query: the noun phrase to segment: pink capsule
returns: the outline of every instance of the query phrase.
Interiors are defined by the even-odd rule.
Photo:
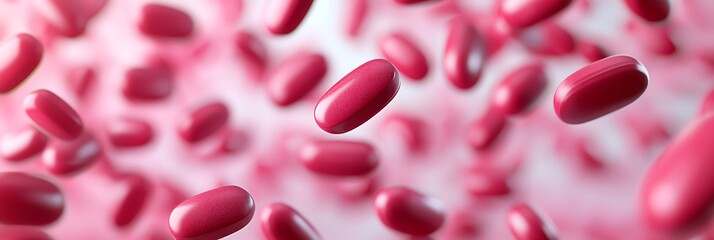
[[[116,147],[122,148],[123,147],[136,147],[148,144],[153,139],[153,128],[145,121],[132,118],[121,118],[109,122],[106,128],[106,133],[109,139],[109,142]]]
[[[67,83],[72,91],[77,97],[81,98],[85,98],[89,92],[89,90],[95,83],[97,79],[96,73],[94,69],[90,67],[79,67],[81,68],[74,69],[70,72],[67,79]]]
[[[714,91],[710,91],[704,98],[700,106],[699,111],[699,115],[703,115],[709,113],[714,112]]]
[[[547,19],[552,17],[567,8],[572,2],[572,0],[502,0],[500,6],[500,11],[501,15],[512,27],[519,28],[527,28],[537,24]]]
[[[454,86],[460,89],[468,89],[472,87],[479,81],[483,69],[486,56],[487,46],[483,38],[465,19],[458,18],[451,21],[449,27],[449,31],[443,59],[443,68],[448,78]]]
[[[183,38],[188,37],[194,32],[194,24],[190,15],[179,9],[164,5],[150,3],[142,6],[140,18],[138,25],[139,30],[144,34],[151,37],[168,37]]]
[[[222,153],[236,153],[241,152],[247,149],[250,145],[250,136],[246,131],[233,129],[229,129],[229,130],[225,132],[221,135],[221,139],[219,142],[218,152]]]
[[[146,205],[151,192],[151,186],[147,179],[146,179],[140,175],[132,174],[123,175],[121,180],[126,182],[128,185],[128,191],[120,203],[114,214],[114,224],[119,227],[124,227],[134,222]]]
[[[165,69],[158,67],[146,67],[142,68],[134,68],[130,69],[126,72],[122,89],[122,93],[128,100],[137,101],[153,101],[167,98],[171,93],[173,89],[173,85],[172,74]]]
[[[89,11],[83,5],[83,1],[77,0],[42,0],[40,1],[35,1],[36,5],[52,28],[58,33],[66,37],[74,38],[83,35],[87,27],[90,16],[88,15]]]
[[[467,132],[467,140],[473,149],[478,150],[485,150],[491,147],[491,146],[498,138],[508,125],[507,119],[501,114],[494,111],[488,111],[475,120],[470,126]]]
[[[629,32],[634,35],[640,46],[649,51],[655,54],[668,56],[677,53],[677,45],[675,44],[670,36],[668,27],[644,23],[636,20],[630,20],[626,27]]]
[[[327,63],[325,59],[321,54],[309,52],[300,52],[290,57],[286,60],[278,65],[267,78],[267,90],[270,97],[273,102],[280,106],[288,106],[303,98],[319,84],[327,73]]]
[[[224,126],[228,120],[229,116],[229,109],[222,103],[218,102],[214,102],[202,106],[196,109],[190,114],[183,117],[179,124],[179,135],[186,141],[190,143],[198,142],[214,134]]]
[[[394,2],[404,5],[415,4],[427,2],[435,2],[440,0],[394,0]]]
[[[558,238],[554,228],[549,224],[543,215],[539,216],[535,211],[525,204],[517,204],[508,209],[507,218],[508,225],[513,237],[518,240],[553,240]]]
[[[415,236],[426,236],[438,230],[443,224],[445,217],[443,204],[439,200],[419,193],[404,187],[393,187],[391,188],[383,189],[378,192],[375,198],[374,204],[379,217],[383,224],[397,231]]]
[[[40,89],[29,94],[24,101],[24,108],[26,113],[39,129],[52,136],[67,141],[75,139],[84,131],[84,125],[80,117],[75,110],[59,97],[48,90]]]
[[[109,0],[79,0],[80,2],[79,4],[82,6],[88,18],[92,18],[99,14],[104,8],[107,4]]]
[[[602,59],[607,57],[608,55],[601,47],[591,42],[587,41],[580,41],[578,45],[578,50],[581,55],[586,59],[591,62],[594,62]]]
[[[249,193],[242,188],[235,186],[224,186],[201,193],[190,198],[184,201],[174,208],[169,219],[169,225],[172,235],[179,240],[208,239],[217,239],[225,237],[238,231],[247,225],[253,217],[255,211],[255,207],[253,199]]]
[[[557,56],[572,53],[575,49],[575,40],[569,32],[563,28],[552,22],[549,22],[536,27],[527,29],[521,32],[518,39],[528,50],[536,54],[550,55]]]
[[[269,3],[267,12],[265,16],[266,25],[269,31],[277,35],[284,35],[293,32],[303,20],[311,6],[314,0],[273,0]]]
[[[645,221],[653,228],[664,230],[675,230],[682,229],[696,222],[700,217],[705,216],[714,202],[714,177],[709,170],[714,169],[714,161],[710,161],[714,156],[714,149],[710,144],[711,135],[714,131],[714,114],[705,114],[697,117],[671,141],[666,149],[653,164],[645,175],[639,196],[640,210]]]
[[[356,37],[359,33],[363,26],[368,12],[369,6],[369,0],[349,0],[345,2],[346,6],[345,19],[345,28],[349,37]]]
[[[69,141],[54,141],[49,144],[42,154],[42,162],[46,169],[50,172],[57,175],[69,175],[80,171],[92,165],[100,159],[102,152],[101,146],[99,142],[92,134],[85,132],[76,139]]]
[[[548,81],[542,63],[538,62],[524,65],[514,70],[505,76],[495,87],[491,100],[491,109],[495,110],[506,116],[517,115],[526,112],[534,106],[537,100],[542,94],[547,86]]]
[[[2,236],[4,240],[52,240],[52,238],[40,229],[35,227],[17,226],[10,226],[8,227],[4,227],[0,228],[0,236]]]
[[[670,9],[669,2],[668,0],[624,0],[624,1],[631,11],[646,21],[655,22],[663,21],[668,17]]]
[[[251,76],[257,79],[261,79],[267,65],[267,51],[263,43],[255,36],[251,32],[241,31],[235,35],[234,41],[236,48],[236,53],[244,66],[246,71],[248,71]]]
[[[275,203],[264,208],[261,214],[261,227],[265,237],[269,240],[317,240],[322,239],[312,225],[302,216],[296,211],[287,205],[279,203]]]
[[[641,96],[647,87],[648,83],[648,73],[645,67],[638,61],[631,57],[623,55],[617,55],[600,60],[578,70],[566,78],[557,88],[554,99],[554,107],[557,115],[564,123],[575,124],[584,123],[601,117],[617,110],[631,103]]]
[[[420,152],[426,149],[428,145],[428,138],[426,134],[426,123],[415,117],[404,114],[393,114],[385,121],[385,126],[398,133],[401,137],[410,151],[415,152]]]
[[[328,133],[339,134],[348,132],[361,125],[378,113],[394,98],[400,87],[399,74],[391,63],[383,59],[375,59],[365,63],[346,75],[324,94],[319,100],[315,108],[314,117],[319,127]]]
[[[499,174],[483,171],[472,171],[467,174],[466,181],[466,188],[468,192],[475,196],[480,197],[486,197],[501,196],[508,195],[511,191],[510,185],[509,185],[504,176],[500,176]]]
[[[36,68],[42,59],[43,53],[43,48],[41,43],[34,37],[28,34],[22,33],[5,40],[0,45],[0,55],[2,58],[0,61],[0,93],[8,93],[17,87],[30,76],[30,75]]]
[[[4,136],[0,142],[0,155],[4,158],[10,161],[19,161],[27,159],[43,151],[47,144],[48,138],[42,133],[30,126],[26,126],[10,133]]]
[[[584,168],[591,170],[602,170],[605,166],[604,162],[593,154],[592,150],[589,149],[586,141],[578,141],[576,148],[576,154]]]
[[[404,75],[414,80],[421,80],[428,74],[428,64],[426,58],[421,50],[417,47],[415,43],[406,36],[399,33],[392,33],[381,39],[379,43],[380,50],[383,56],[388,60]]]
[[[378,165],[379,160],[373,147],[369,143],[354,141],[322,140],[317,140],[309,143],[302,147],[300,151],[300,159],[304,166],[310,170],[317,173],[336,176],[362,176],[367,175],[374,171]]]
[[[46,225],[54,222],[61,217],[65,206],[65,200],[63,194],[57,186],[50,182],[41,178],[24,173],[18,172],[5,172],[0,174],[0,215],[0,223],[14,225]]]

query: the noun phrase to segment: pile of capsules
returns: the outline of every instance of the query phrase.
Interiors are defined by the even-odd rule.
[[[91,239],[263,239],[272,240],[359,239],[530,239],[714,239],[714,90],[714,0],[345,0],[341,1],[285,0],[0,0],[0,240]]]

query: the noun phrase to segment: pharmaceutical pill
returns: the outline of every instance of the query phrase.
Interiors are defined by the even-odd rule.
[[[618,55],[606,58],[590,64],[578,70],[566,78],[557,88],[554,99],[554,105],[557,116],[565,123],[574,124],[584,123],[606,115],[630,104],[643,94],[648,84],[648,73],[644,66],[634,58],[623,55]]]
[[[145,207],[146,204],[151,193],[151,185],[147,179],[140,175],[136,174],[125,174],[120,177],[120,181],[125,182],[128,186],[127,191],[115,211],[113,220],[115,225],[119,227],[124,227],[134,222]]]
[[[460,18],[456,18],[449,23],[449,27],[447,40],[443,60],[443,68],[447,77],[456,88],[463,89],[468,89],[472,87],[479,81],[483,69],[486,56],[487,45],[483,37],[464,19]]]
[[[114,119],[109,122],[106,127],[106,133],[110,143],[116,147],[122,148],[123,147],[136,147],[148,144],[153,139],[153,128],[145,121],[133,118],[124,118]]]
[[[75,110],[59,97],[48,90],[40,89],[29,94],[24,101],[24,108],[26,113],[38,128],[49,135],[67,141],[75,139],[84,131],[84,125],[82,120]]]
[[[486,197],[501,196],[508,195],[511,191],[510,185],[509,185],[504,176],[499,176],[499,174],[483,171],[470,171],[466,177],[466,188],[468,192],[474,196],[481,197]]]
[[[507,74],[496,86],[490,101],[491,109],[499,112],[505,116],[517,115],[525,112],[532,108],[547,86],[547,77],[543,68],[543,64],[539,62],[535,62],[521,66]]]
[[[85,132],[76,139],[69,141],[52,141],[43,152],[41,159],[43,164],[48,171],[54,174],[61,175],[67,175],[79,172],[97,162],[102,155],[102,150],[99,142],[92,133]]]
[[[518,39],[527,49],[533,53],[538,54],[554,56],[559,56],[571,53],[575,50],[575,41],[571,34],[567,30],[552,22],[548,22],[525,30],[519,33]]]
[[[669,15],[670,9],[669,0],[624,0],[628,8],[634,13],[643,19],[647,21],[653,22],[657,22],[665,20]]]
[[[364,142],[354,141],[330,140],[315,140],[302,147],[300,151],[300,159],[304,166],[310,170],[317,173],[336,176],[362,176],[367,175],[374,171],[378,165],[379,161],[374,149],[370,144]]]
[[[222,102],[213,102],[202,106],[194,110],[189,114],[184,116],[179,123],[179,135],[186,141],[190,143],[198,142],[214,134],[224,126],[228,120],[229,116],[229,110]]]
[[[5,172],[0,174],[0,215],[0,223],[14,225],[45,225],[50,224],[58,220],[62,215],[65,205],[65,199],[59,188],[54,184],[41,178],[21,172]]]
[[[368,0],[349,0],[345,2],[345,6],[344,10],[345,12],[344,16],[345,22],[345,28],[348,36],[352,37],[356,37],[360,32],[365,21],[370,5]]]
[[[267,63],[267,51],[262,41],[253,34],[246,31],[239,31],[234,38],[234,42],[236,49],[236,54],[244,67],[243,69],[249,73],[254,78],[258,80],[262,79],[262,77],[266,69]]]
[[[655,25],[641,22],[635,19],[628,22],[626,26],[628,31],[632,35],[638,46],[654,54],[668,56],[675,54],[677,51],[677,46],[670,35],[670,28],[666,25]]]
[[[90,16],[89,8],[85,8],[83,1],[79,0],[38,0],[40,1],[33,1],[40,14],[42,14],[49,26],[51,26],[54,31],[66,37],[73,38],[81,36],[85,33]]]
[[[0,155],[7,160],[12,161],[19,161],[27,159],[43,151],[47,144],[48,138],[42,133],[31,126],[27,126],[15,130],[5,135],[0,142]]]
[[[427,75],[429,68],[425,55],[409,37],[401,33],[392,33],[379,40],[379,47],[382,55],[393,64],[398,69],[400,73],[409,78],[415,80],[421,80]]]
[[[210,239],[217,239],[225,237],[238,231],[247,225],[253,217],[255,211],[255,207],[253,199],[249,193],[242,188],[235,186],[224,186],[198,194],[184,201],[174,208],[169,219],[169,224],[170,230],[174,237],[179,240]]]
[[[194,27],[193,18],[185,12],[179,9],[169,6],[151,3],[142,6],[140,15],[140,19],[138,23],[138,27],[141,32],[147,36],[154,37],[164,37],[183,38],[188,37],[194,32]]]
[[[396,95],[400,87],[399,74],[391,63],[383,59],[376,59],[367,62],[353,70],[341,79],[320,98],[315,108],[314,115],[315,120],[320,128],[329,133],[337,134],[346,133],[361,125],[371,118],[384,108]]]
[[[578,50],[581,55],[586,59],[591,62],[594,62],[607,57],[608,55],[601,47],[589,41],[585,41],[581,40],[578,45]]]
[[[424,151],[429,145],[428,139],[427,124],[419,118],[405,114],[393,114],[386,119],[384,126],[387,131],[395,131],[401,138],[407,147],[408,150],[415,153]]]
[[[287,205],[280,203],[274,203],[262,209],[261,218],[261,228],[265,236],[269,240],[318,240],[322,239],[315,229],[305,218],[292,208]]]
[[[290,57],[273,69],[267,79],[267,90],[270,97],[273,102],[280,106],[288,106],[303,98],[319,84],[327,73],[327,62],[321,54],[310,52],[300,52]]]
[[[16,88],[27,79],[36,68],[42,59],[43,53],[43,46],[36,38],[29,34],[21,33],[7,39],[0,43],[0,54],[3,58],[0,62],[0,93],[7,93]]]
[[[532,208],[524,204],[516,204],[509,209],[507,215],[507,223],[513,237],[518,240],[552,240],[557,239],[557,235],[552,225],[547,223],[550,220],[544,219],[546,216],[537,214]]]
[[[97,80],[97,74],[93,67],[83,66],[85,67],[79,67],[71,70],[67,77],[67,84],[74,94],[75,93],[78,98],[83,99],[88,95],[89,91],[92,86],[96,84]]]
[[[123,95],[129,100],[136,101],[153,101],[167,98],[171,93],[173,89],[173,81],[171,73],[166,69],[159,67],[141,67],[129,69],[125,75],[122,90]]]
[[[572,0],[502,0],[499,9],[501,16],[512,26],[516,28],[527,28],[539,23],[559,13],[569,6],[572,2]]]
[[[284,35],[293,32],[303,20],[311,6],[312,6],[313,0],[270,0],[265,18],[266,26],[271,33],[278,35]]]
[[[491,146],[498,138],[509,124],[506,118],[498,112],[492,110],[486,112],[475,120],[469,127],[466,134],[467,141],[474,150],[485,150],[491,147]]]
[[[438,199],[423,195],[410,189],[402,187],[394,187],[380,190],[375,197],[374,204],[379,217],[383,224],[397,231],[414,236],[426,236],[436,231],[443,225],[445,217],[443,204]]]

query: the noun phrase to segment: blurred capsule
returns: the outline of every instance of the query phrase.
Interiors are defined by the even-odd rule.
[[[26,126],[6,134],[0,141],[0,155],[8,161],[19,161],[27,159],[43,151],[47,144],[48,138],[32,126]]]
[[[418,118],[404,114],[393,114],[387,118],[384,125],[387,131],[395,131],[403,140],[409,151],[414,152],[423,152],[428,146],[428,138],[426,134],[427,127],[425,122]]]
[[[516,28],[527,28],[537,24],[547,19],[552,17],[565,9],[571,4],[572,0],[501,0],[499,11],[502,17],[512,26]]]
[[[572,53],[575,49],[575,41],[571,34],[567,30],[552,22],[548,22],[525,30],[519,33],[519,37],[518,38],[523,45],[530,51],[536,54],[558,56]]]
[[[116,119],[109,122],[106,127],[106,133],[109,139],[109,142],[116,147],[122,148],[123,147],[136,147],[148,144],[153,139],[153,128],[145,121],[133,118],[119,118],[121,119]]]
[[[406,5],[412,4],[416,4],[428,2],[437,2],[441,0],[395,0],[393,1],[399,4]]]
[[[59,188],[54,184],[41,178],[21,172],[5,172],[0,174],[0,206],[0,223],[12,225],[45,225],[50,224],[56,221],[61,217],[65,207],[65,199]]]
[[[344,13],[345,28],[348,36],[352,37],[356,37],[360,32],[364,23],[369,10],[369,0],[348,0],[344,2],[345,6],[345,15]]]
[[[421,80],[427,75],[429,68],[425,55],[410,38],[403,34],[399,33],[392,33],[379,40],[379,47],[382,55],[393,64],[398,69],[400,73],[409,78],[415,80]]]
[[[229,110],[222,102],[213,102],[199,107],[183,117],[180,121],[178,127],[180,136],[186,141],[190,143],[198,142],[214,134],[224,126],[228,120],[229,116]]]
[[[42,44],[33,36],[25,33],[21,33],[7,39],[0,43],[0,54],[2,57],[2,61],[0,61],[0,93],[8,93],[16,88],[27,79],[40,63],[44,52]]]
[[[510,186],[507,181],[506,177],[496,173],[484,171],[478,171],[472,170],[467,173],[466,178],[466,188],[468,192],[474,196],[479,197],[485,197],[502,196],[510,194],[511,190]]]
[[[675,54],[677,51],[677,46],[673,41],[670,35],[668,26],[662,26],[649,24],[633,19],[628,22],[626,26],[629,33],[633,35],[639,46],[650,52],[655,54],[667,56]]]
[[[634,13],[643,19],[647,21],[653,22],[657,22],[665,20],[669,15],[670,7],[669,0],[624,0],[628,8]]]
[[[143,176],[135,174],[125,174],[120,179],[120,181],[125,181],[128,186],[128,190],[124,196],[114,214],[114,224],[119,227],[124,227],[134,222],[145,207],[146,204],[151,193],[151,186],[148,180],[143,177]]]
[[[249,134],[244,130],[233,129],[229,129],[221,134],[221,138],[219,141],[218,153],[238,153],[242,152],[247,149],[250,145],[251,140]]]
[[[152,66],[150,67],[140,67],[127,70],[122,87],[122,92],[125,98],[132,101],[154,101],[167,98],[172,93],[173,87],[173,82],[172,75],[168,70],[161,67]]]
[[[0,234],[3,240],[53,240],[50,236],[44,232],[39,228],[35,227],[15,226],[10,226],[6,227],[0,227]]]
[[[374,171],[378,165],[379,161],[374,149],[370,144],[362,142],[352,141],[324,140],[317,140],[309,143],[302,147],[300,151],[300,159],[304,166],[314,172],[322,174],[337,176],[362,176],[367,175]]]
[[[518,240],[553,240],[558,238],[555,230],[551,225],[547,223],[550,220],[544,219],[547,216],[537,214],[532,208],[524,204],[516,204],[509,209],[507,215],[507,220],[509,228],[514,238]]]
[[[177,240],[202,239],[219,239],[225,237],[234,233],[245,227],[251,220],[255,211],[255,205],[253,199],[249,193],[242,188],[235,186],[224,186],[198,194],[184,201],[174,208],[169,219],[169,227],[172,234]]]
[[[481,35],[464,19],[460,18],[455,18],[449,24],[449,31],[444,54],[443,63],[443,68],[447,77],[456,88],[463,89],[468,89],[472,87],[479,81],[484,65],[486,54],[487,45]]]
[[[82,99],[86,97],[91,87],[96,84],[97,80],[97,74],[93,67],[84,66],[71,69],[67,77],[67,83],[72,92],[75,93],[78,98]]]
[[[67,141],[77,139],[84,130],[84,125],[82,120],[75,110],[59,97],[48,90],[40,89],[29,94],[24,101],[24,108],[26,113],[38,128],[49,135]]]
[[[66,37],[73,38],[78,37],[84,34],[90,17],[90,9],[84,6],[84,0],[37,0],[33,2],[37,8],[51,27],[58,33]]]
[[[169,6],[151,3],[142,6],[140,17],[138,24],[139,30],[145,35],[152,37],[162,37],[185,38],[191,36],[194,30],[194,25],[193,20],[190,15],[179,9]]]
[[[292,208],[284,204],[278,203],[274,203],[264,208],[261,214],[261,228],[265,236],[269,240],[317,240],[322,239],[312,225],[302,216]]]
[[[374,204],[379,217],[383,224],[397,231],[414,236],[427,236],[438,230],[443,225],[445,217],[443,204],[438,199],[423,195],[410,189],[402,187],[394,187],[380,190],[375,197]]]
[[[273,102],[280,106],[288,106],[298,101],[304,97],[316,87],[323,79],[327,72],[327,62],[321,54],[310,52],[300,52],[291,56],[272,70],[267,79],[267,90],[270,97]]]
[[[284,35],[293,32],[303,20],[311,6],[314,0],[271,0],[268,4],[265,21],[267,27],[270,32],[276,35]]]
[[[547,77],[543,68],[543,64],[539,62],[535,62],[524,65],[515,69],[506,75],[496,86],[490,101],[491,109],[499,112],[505,116],[509,116],[521,114],[531,109],[545,90],[548,82]]]
[[[67,175],[76,173],[92,165],[100,159],[102,152],[101,145],[91,133],[85,132],[77,138],[71,141],[52,141],[43,152],[42,158],[42,162],[46,169],[50,172],[57,175]]]
[[[578,50],[581,55],[586,59],[591,62],[594,62],[607,57],[608,55],[601,47],[592,42],[585,40],[581,40],[578,44]]]
[[[495,111],[491,110],[486,112],[475,120],[470,126],[467,132],[467,140],[473,149],[478,150],[488,150],[501,134],[508,125],[507,119],[502,115]]]
[[[244,68],[244,70],[248,72],[250,76],[257,80],[261,80],[266,69],[267,65],[267,51],[263,43],[252,33],[245,31],[240,31],[234,36],[234,41],[236,49],[236,54]]]

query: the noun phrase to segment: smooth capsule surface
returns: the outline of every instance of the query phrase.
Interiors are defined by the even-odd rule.
[[[443,68],[447,77],[454,86],[460,89],[468,89],[472,87],[479,81],[483,69],[487,51],[487,45],[484,39],[469,22],[464,19],[458,18],[451,21],[449,26],[448,35],[443,60]]]
[[[553,226],[549,225],[543,218],[546,216],[540,216],[530,207],[524,204],[516,204],[509,209],[507,215],[507,223],[513,237],[518,240],[553,240],[558,239]]]
[[[543,21],[557,14],[562,11],[572,3],[572,0],[501,0],[500,11],[501,15],[512,27],[519,28],[527,28]]]
[[[643,19],[647,21],[653,22],[657,22],[665,20],[669,15],[670,9],[669,0],[624,0],[629,9],[634,13]]]
[[[135,221],[143,209],[147,202],[151,193],[151,185],[147,179],[139,175],[133,174],[129,174],[122,176],[122,181],[125,181],[128,186],[128,191],[124,196],[114,214],[114,223],[116,226],[123,227],[128,225]]]
[[[443,203],[436,199],[403,187],[394,187],[381,190],[377,193],[374,201],[374,205],[377,211],[379,217],[383,224],[397,231],[414,236],[426,236],[438,230],[443,225],[445,218]]]
[[[369,143],[354,141],[326,140],[317,140],[309,143],[302,147],[300,151],[300,159],[304,166],[310,170],[317,173],[336,176],[362,176],[367,175],[374,171],[378,165],[379,161],[374,148]]]
[[[268,6],[265,22],[268,29],[271,33],[278,35],[284,35],[293,32],[303,20],[311,6],[314,0],[271,0]]]
[[[290,57],[279,65],[273,70],[268,78],[268,83],[267,90],[270,97],[273,102],[280,106],[287,106],[292,104],[303,98],[319,84],[327,73],[327,62],[321,54],[309,52],[300,52]]]
[[[106,128],[106,133],[109,139],[110,143],[116,147],[136,147],[148,144],[153,139],[153,128],[145,121],[132,118],[120,118],[109,122]]]
[[[27,126],[11,132],[4,136],[0,142],[0,155],[7,160],[12,161],[19,161],[27,159],[43,151],[47,144],[48,138],[32,126]]]
[[[164,5],[158,4],[150,3],[143,6],[141,10],[140,19],[138,25],[139,30],[145,35],[152,37],[169,37],[180,38],[189,37],[194,30],[194,24],[190,15],[179,9]]]
[[[130,69],[126,72],[122,89],[122,93],[128,100],[137,101],[150,101],[164,99],[170,95],[173,89],[173,82],[171,73],[164,69],[157,67],[145,67],[141,68],[134,68]]]
[[[75,110],[59,97],[48,90],[40,89],[29,94],[24,101],[24,107],[25,111],[29,117],[35,124],[35,126],[49,135],[67,141],[75,139],[80,136],[84,129],[84,125],[80,117]]]
[[[179,124],[179,135],[187,142],[192,143],[200,141],[214,134],[224,126],[228,120],[229,116],[228,108],[222,103],[218,102],[214,102],[202,106],[196,109],[181,120]]]
[[[17,87],[27,79],[40,63],[44,52],[42,44],[33,36],[25,33],[21,33],[4,40],[0,45],[0,93],[8,93]]]
[[[83,1],[79,0],[40,0],[38,1],[34,1],[35,5],[50,26],[58,33],[66,37],[73,38],[83,35],[87,27],[87,25],[91,16],[88,7],[85,7]]]
[[[315,229],[305,218],[292,208],[287,205],[280,203],[275,203],[263,208],[261,215],[261,228],[265,236],[269,240],[318,240],[322,239]]]
[[[405,35],[398,33],[392,33],[381,39],[380,38],[379,47],[382,55],[388,60],[404,75],[414,80],[421,80],[427,75],[429,68],[425,55],[417,46],[414,42]]]
[[[520,32],[519,37],[520,42],[530,51],[536,54],[540,54],[554,56],[558,56],[572,53],[576,47],[575,41],[571,34],[567,30],[552,22],[549,22]]]
[[[198,194],[184,201],[174,208],[169,219],[169,227],[174,237],[181,240],[217,239],[225,237],[238,231],[247,225],[253,217],[255,211],[255,207],[253,199],[249,193],[242,188],[235,186],[224,186]]]
[[[465,180],[466,188],[472,195],[479,197],[484,197],[501,196],[508,195],[511,191],[510,185],[509,185],[505,176],[499,176],[499,174],[492,173],[484,171],[470,171],[467,175]]]
[[[52,141],[43,152],[41,160],[46,169],[53,174],[62,175],[72,174],[80,171],[90,166],[99,160],[102,154],[101,146],[98,140],[90,133],[84,133],[79,137],[70,141]]]
[[[601,117],[617,110],[633,102],[643,94],[648,84],[648,73],[644,66],[634,58],[623,55],[617,55],[600,60],[578,70],[566,78],[557,88],[554,99],[554,105],[557,116],[565,123],[574,124],[584,123]]]
[[[532,108],[547,86],[548,81],[542,63],[537,62],[524,65],[514,70],[503,78],[496,86],[493,93],[491,101],[491,109],[495,110],[506,116],[521,114]]]
[[[314,115],[315,120],[319,127],[328,133],[339,134],[348,132],[361,125],[371,118],[384,108],[396,95],[400,86],[399,75],[394,66],[386,60],[382,59],[376,59],[367,62],[346,75],[325,93],[319,100],[315,108]]]
[[[54,222],[61,217],[65,206],[65,200],[63,195],[59,188],[54,184],[41,178],[21,172],[5,172],[0,174],[0,206],[0,223],[14,225],[46,225]]]
[[[478,150],[486,150],[496,141],[508,125],[507,119],[501,114],[495,111],[491,110],[485,113],[474,121],[470,126],[466,134],[467,140],[473,149]]]

